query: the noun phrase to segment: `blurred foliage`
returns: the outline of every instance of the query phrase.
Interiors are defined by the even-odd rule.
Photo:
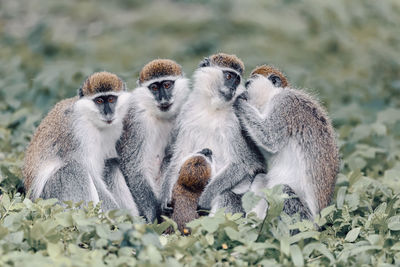
[[[157,1],[121,0],[111,1],[77,0],[61,1],[39,0],[0,0],[0,186],[3,192],[0,207],[0,266],[19,266],[25,264],[44,266],[62,265],[66,266],[107,265],[120,266],[165,264],[169,266],[192,265],[308,265],[400,265],[400,44],[400,4],[397,0],[379,1],[327,1],[317,0],[297,1],[183,0]],[[237,54],[245,62],[247,75],[255,65],[270,63],[284,70],[293,85],[307,90],[318,96],[331,115],[338,137],[342,159],[342,169],[338,178],[333,205],[327,208],[316,221],[322,230],[317,233],[310,222],[299,222],[280,213],[282,196],[277,189],[266,192],[271,208],[266,221],[219,213],[214,218],[206,217],[192,222],[193,234],[189,236],[174,235],[164,236],[159,234],[172,222],[168,221],[163,224],[144,225],[120,212],[99,213],[98,208],[90,206],[82,210],[71,204],[66,210],[51,200],[31,202],[19,193],[24,152],[35,128],[53,105],[60,100],[74,95],[86,76],[96,70],[107,70],[117,73],[126,80],[129,88],[134,89],[141,66],[155,58],[172,58],[181,64],[189,77],[203,56],[222,51]],[[250,207],[254,197],[249,194],[244,200],[246,207]],[[290,237],[289,229],[299,228],[299,234]]]

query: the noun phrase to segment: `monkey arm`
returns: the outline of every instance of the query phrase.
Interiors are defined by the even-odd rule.
[[[131,179],[127,180],[127,184],[129,189],[136,204],[140,215],[145,217],[148,222],[152,222],[156,219],[159,219],[160,214],[161,214],[159,202],[156,197],[153,190],[146,180],[143,176],[143,174],[139,172],[134,175]]]
[[[161,167],[162,184],[161,187],[161,206],[162,212],[167,214],[172,212],[172,209],[167,205],[171,203],[172,194],[172,189],[177,179],[176,171],[178,167],[177,162],[178,159],[175,157],[174,159],[174,148],[176,145],[178,134],[180,130],[179,125],[175,125],[171,133],[169,141],[165,149],[165,155]]]
[[[176,174],[175,176],[177,165],[173,160],[172,162],[168,167],[164,174],[163,179],[162,177],[161,198],[161,207],[162,211],[167,213],[171,212],[171,208],[169,206],[172,196],[172,189],[177,179]]]
[[[179,129],[178,127],[174,127],[170,135],[170,138],[166,147],[165,148],[164,152],[164,156],[163,160],[161,164],[160,170],[161,172],[161,176],[163,176],[166,171],[171,163],[171,162],[173,155],[173,148],[176,142]]]
[[[140,125],[132,121],[127,121],[125,127],[122,137],[117,144],[117,151],[120,156],[120,168],[130,192],[137,206],[140,215],[145,217],[148,222],[154,221],[160,214],[160,206],[156,196],[149,182],[150,177],[147,177],[141,165],[142,156],[143,151],[144,137],[141,133]]]
[[[263,147],[267,151],[271,153],[276,153],[282,148],[287,141],[289,136],[287,123],[282,115],[282,107],[277,103],[273,103],[274,106],[264,119],[262,115],[258,110],[243,99],[238,98],[235,103],[235,112],[239,119],[242,126],[259,147]]]
[[[212,201],[219,195],[233,188],[249,175],[246,171],[246,169],[241,167],[240,163],[232,163],[224,168],[218,173],[215,176],[205,188],[200,197],[198,205],[200,209],[210,210]]]
[[[122,173],[124,177],[130,192],[137,206],[140,215],[145,217],[148,222],[152,222],[159,217],[160,213],[160,206],[156,196],[151,186],[148,182],[144,172],[137,165],[137,160],[135,160],[136,156],[132,153],[127,157],[125,156],[120,165]]]

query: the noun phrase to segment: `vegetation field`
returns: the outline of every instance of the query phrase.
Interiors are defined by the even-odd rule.
[[[371,0],[337,1],[309,0],[304,1],[178,0],[160,1],[118,0],[74,0],[62,1],[40,0],[0,0],[0,184],[2,192],[0,204],[0,266],[211,266],[304,266],[334,265],[339,266],[400,266],[400,4],[398,0],[376,1]],[[55,200],[38,200],[33,202],[25,198],[21,187],[24,152],[35,129],[46,114],[57,101],[74,95],[86,76],[95,71],[106,70],[120,74],[131,90],[135,88],[138,73],[143,65],[154,58],[173,58],[182,65],[188,77],[202,58],[216,52],[235,53],[245,62],[247,76],[255,65],[266,63],[273,64],[284,71],[292,84],[316,95],[327,109],[334,123],[341,155],[341,166],[332,203],[316,220],[320,232],[308,221],[300,222],[281,213],[284,196],[278,187],[265,192],[271,208],[265,220],[219,212],[215,217],[203,217],[191,223],[193,234],[189,236],[160,234],[173,222],[147,225],[139,218],[131,218],[122,211],[101,212],[94,205],[78,209],[79,203],[68,203],[68,208],[60,207]],[[252,206],[255,198],[247,194],[243,200],[246,210]],[[290,236],[290,229],[299,228],[299,233]]]

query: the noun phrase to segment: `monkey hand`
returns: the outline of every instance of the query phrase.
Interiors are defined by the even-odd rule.
[[[197,210],[196,210],[199,216],[208,216],[209,212],[210,214],[210,209],[206,209],[202,208],[199,204],[197,207]]]
[[[249,94],[247,90],[245,91],[237,97],[238,99],[247,101],[249,98]]]
[[[173,208],[171,204],[169,203],[166,204],[166,205],[162,207],[162,215],[164,215],[168,217],[172,217],[171,216],[173,212]]]
[[[209,198],[206,196],[204,196],[204,194],[202,194],[199,199],[199,200],[197,208],[198,212],[199,210],[203,210],[207,211],[211,210],[211,199],[213,198]],[[202,192],[204,193],[204,191]]]
[[[240,110],[241,105],[246,101],[248,100],[248,92],[246,91],[244,92],[238,96],[233,104],[234,110],[236,111]]]

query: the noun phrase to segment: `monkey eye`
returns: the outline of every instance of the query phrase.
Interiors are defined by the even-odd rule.
[[[228,80],[229,80],[233,77],[232,76],[230,73],[226,73],[225,75],[225,79]]]
[[[170,88],[172,84],[171,81],[166,81],[163,83],[163,87],[166,89],[169,89]]]
[[[282,85],[282,81],[280,77],[276,75],[273,74],[269,76],[268,79],[272,82],[275,87],[281,87]]]
[[[149,86],[151,90],[156,91],[158,90],[158,85],[156,84],[152,84]]]
[[[104,102],[105,101],[101,98],[99,97],[95,99],[95,102],[98,104],[103,104]]]
[[[114,96],[109,96],[107,100],[109,103],[114,103],[116,101],[116,97]]]

